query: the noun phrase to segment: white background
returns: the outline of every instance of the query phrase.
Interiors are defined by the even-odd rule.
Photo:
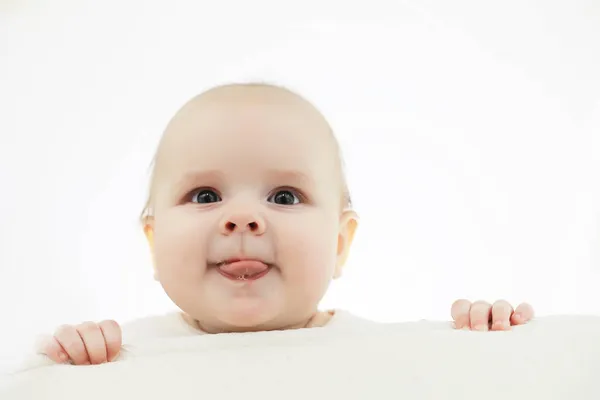
[[[551,2],[412,1],[324,2],[206,1],[135,2],[131,1],[2,1],[0,7],[0,358],[5,363],[29,348],[36,334],[50,332],[59,324],[113,318],[122,321],[174,308],[152,278],[149,256],[137,218],[145,199],[149,164],[165,123],[188,98],[213,85],[236,80],[261,79],[289,86],[316,103],[333,125],[343,148],[355,204],[362,219],[345,278],[335,282],[323,305],[341,307],[375,320],[448,319],[450,303],[457,298],[532,302],[539,315],[566,313],[600,313],[600,23],[600,4],[596,0]]]

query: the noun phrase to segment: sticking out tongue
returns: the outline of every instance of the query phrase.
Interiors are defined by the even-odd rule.
[[[245,260],[223,264],[218,268],[224,273],[231,276],[236,277],[242,276],[249,277],[262,273],[268,269],[267,265],[259,261]]]

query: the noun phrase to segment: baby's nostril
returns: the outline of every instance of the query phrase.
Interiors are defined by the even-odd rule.
[[[256,222],[252,222],[248,224],[250,229],[254,231],[255,230],[259,227],[258,226]]]
[[[235,230],[236,226],[235,223],[229,222],[227,222],[226,227],[226,229],[231,231]]]

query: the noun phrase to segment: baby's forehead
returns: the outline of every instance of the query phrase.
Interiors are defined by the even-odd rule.
[[[306,175],[327,174],[325,169],[336,170],[337,160],[335,140],[325,119],[309,104],[288,94],[254,92],[248,93],[233,91],[229,93],[218,93],[194,99],[183,107],[170,123],[165,134],[157,155],[157,168],[165,179],[179,179],[179,175],[201,170],[256,170],[260,167],[265,170],[297,171]]]

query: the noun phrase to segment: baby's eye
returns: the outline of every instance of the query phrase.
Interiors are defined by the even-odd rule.
[[[194,193],[192,196],[191,201],[195,203],[199,203],[202,204],[218,202],[222,200],[218,194],[213,190],[208,189],[204,189]]]
[[[276,204],[283,205],[292,205],[300,203],[300,199],[298,195],[294,194],[291,190],[280,190],[275,193],[271,196],[270,196],[268,200]]]

